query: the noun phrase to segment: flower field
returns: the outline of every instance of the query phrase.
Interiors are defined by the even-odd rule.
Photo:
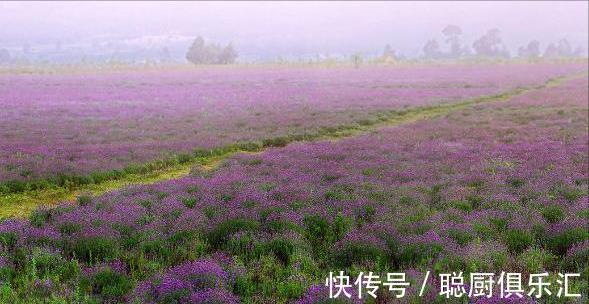
[[[330,303],[324,282],[329,272],[406,272],[413,283],[422,279],[424,273],[518,271],[527,279],[531,273],[581,273],[570,289],[582,295],[578,303],[587,302],[589,279],[589,121],[587,68],[586,64],[510,65],[345,69],[199,69],[192,71],[16,76],[0,75],[0,106],[13,105],[0,113],[0,179],[26,181],[58,175],[88,175],[96,171],[121,170],[131,164],[243,142],[261,142],[257,153],[240,153],[224,160],[213,171],[194,169],[189,176],[153,184],[128,187],[97,196],[81,195],[76,201],[36,210],[27,218],[9,218],[0,223],[0,302],[20,303]],[[506,92],[524,87],[531,89],[508,98],[466,106],[432,118],[373,130],[354,136],[315,141],[292,141],[287,145],[263,145],[265,140],[378,119],[381,112],[407,110]],[[437,296],[436,278],[427,283],[425,295],[418,298],[419,285],[411,284],[403,301],[409,303],[443,303],[449,300]],[[385,288],[378,290],[378,302],[365,296],[366,303],[389,303],[395,301]],[[556,84],[541,86],[551,78],[576,74]],[[502,303],[500,298],[482,298],[478,303]]]
[[[0,193],[15,193],[30,190],[91,184],[119,178],[128,173],[143,173],[180,163],[188,163],[198,156],[241,143],[241,150],[257,150],[261,147],[280,146],[294,138],[333,133],[351,126],[373,124],[388,113],[507,92],[514,89],[539,85],[552,78],[582,72],[585,68],[582,63],[563,64],[526,64],[469,66],[465,65],[403,68],[369,67],[359,70],[339,67],[327,68],[244,67],[165,70],[137,70],[27,74],[0,74]]]

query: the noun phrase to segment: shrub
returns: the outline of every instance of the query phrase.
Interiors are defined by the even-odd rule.
[[[550,251],[557,255],[562,256],[566,254],[568,249],[575,244],[583,241],[589,239],[589,231],[584,227],[578,227],[574,228],[568,229],[558,234],[552,236],[547,238],[546,246]]]
[[[341,247],[337,247],[331,254],[332,263],[337,267],[347,268],[355,264],[358,265],[362,265],[366,263],[375,263],[380,264],[386,261],[387,255],[386,251],[382,248],[373,244],[362,242],[364,243],[348,242],[347,244]]]
[[[132,289],[133,285],[132,281],[126,275],[117,272],[109,268],[107,268],[97,272],[91,279],[90,282],[92,289],[93,293],[98,294],[107,299],[118,299],[124,296]]]
[[[265,147],[283,147],[289,144],[291,140],[287,137],[278,137],[274,138],[264,139],[262,142],[262,146]]]
[[[550,269],[556,259],[556,257],[549,252],[542,249],[536,248],[531,248],[520,254],[518,258],[523,264],[530,273],[537,273],[546,270]]]
[[[177,155],[177,160],[179,164],[184,164],[188,163],[192,161],[192,155],[191,155],[187,153],[181,153]]]
[[[245,151],[251,152],[255,152],[259,151],[263,148],[263,144],[259,142],[243,142],[238,144],[239,149]]]
[[[274,254],[278,260],[282,262],[285,266],[290,264],[291,256],[294,252],[295,247],[292,241],[282,238],[278,238],[272,240],[265,245],[265,250]]]
[[[407,244],[402,246],[397,254],[396,259],[399,265],[404,267],[409,266],[421,265],[426,264],[431,260],[436,257],[439,253],[443,251],[442,245],[435,243],[428,244],[424,243],[416,243],[412,244]]]
[[[467,231],[466,231],[459,229],[449,229],[447,232],[448,236],[458,243],[459,245],[464,246],[474,238],[474,236]]]
[[[329,222],[324,218],[318,215],[312,215],[304,218],[304,222],[307,231],[306,236],[309,240],[311,244],[314,248],[319,246],[329,241],[331,237],[331,228]]]
[[[53,253],[45,249],[38,248],[34,248],[30,258],[31,262],[31,265],[34,269],[34,271],[38,277],[43,278],[49,275],[56,273],[57,269],[62,266],[65,262],[63,258],[59,254]]]
[[[69,235],[79,232],[83,229],[82,224],[78,223],[70,222],[63,222],[58,225],[58,229],[62,234]]]
[[[251,219],[236,218],[234,219],[230,219],[220,223],[208,233],[207,238],[210,243],[213,247],[218,248],[222,247],[227,241],[230,235],[240,231],[248,231],[258,229],[261,223]]]
[[[454,200],[456,201],[451,201],[449,205],[454,208],[465,211],[466,212],[470,212],[473,210],[473,206],[472,205],[469,201],[461,200]]]
[[[29,217],[29,221],[32,226],[37,227],[42,227],[45,223],[49,222],[53,214],[53,213],[52,209],[48,208],[39,208],[35,210],[34,210]]]
[[[564,218],[565,214],[561,207],[555,204],[553,204],[544,208],[541,213],[544,218],[550,223],[556,223],[560,221]]]
[[[93,263],[107,260],[111,259],[115,257],[118,249],[114,240],[108,238],[98,237],[94,237],[90,238],[83,238],[76,241],[73,246],[73,252],[79,260],[89,263]]]
[[[507,228],[508,221],[506,218],[498,217],[493,217],[495,218],[490,218],[489,221],[492,225],[497,231],[502,232]]]
[[[512,252],[518,254],[522,252],[533,244],[534,240],[533,235],[529,232],[524,230],[516,229],[508,230],[505,234],[505,243],[508,249]]]
[[[278,297],[286,299],[295,299],[300,297],[304,294],[305,290],[304,282],[296,281],[285,281],[283,282],[278,282],[277,289]]]
[[[80,206],[85,206],[91,203],[92,202],[92,198],[91,194],[86,193],[79,195],[76,199],[77,201]]]
[[[188,208],[194,208],[197,202],[197,199],[193,197],[189,197],[191,198],[182,198],[181,200],[184,205]]]

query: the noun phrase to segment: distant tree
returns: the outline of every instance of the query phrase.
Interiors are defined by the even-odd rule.
[[[392,48],[390,44],[386,44],[383,50],[382,58],[383,57],[395,57],[395,52]]]
[[[442,53],[441,53],[439,44],[436,39],[432,39],[428,41],[427,42],[423,48],[424,57],[430,59],[438,59],[441,57]]]
[[[553,43],[550,43],[546,48],[544,52],[543,57],[548,58],[555,58],[559,57],[559,54],[557,46]]]
[[[583,46],[579,45],[575,50],[573,54],[576,57],[584,57],[586,53],[585,52],[585,48]]]
[[[200,36],[196,38],[186,54],[186,59],[190,62],[196,65],[203,64],[226,64],[233,63],[237,57],[237,53],[231,44],[230,44],[223,48],[217,44],[212,44],[206,45],[204,39]]]
[[[29,53],[31,48],[29,43],[27,42],[25,43],[24,43],[22,47],[22,51],[24,54],[28,54]]]
[[[11,56],[8,50],[6,49],[0,49],[0,64],[6,64],[10,62],[11,60]]]
[[[171,61],[171,55],[169,50],[168,47],[163,47],[160,51],[160,62],[165,63],[167,63]]]
[[[228,44],[222,51],[220,55],[220,60],[219,60],[221,64],[230,64],[234,63],[237,57],[237,53],[233,47],[232,44]]]
[[[573,53],[573,50],[570,44],[567,39],[562,39],[560,40],[559,40],[557,48],[558,49],[558,53],[560,57],[572,57]]]
[[[203,38],[199,36],[193,42],[186,55],[186,59],[190,62],[194,64],[203,64],[204,62],[204,53],[205,45],[204,40]]]
[[[465,54],[466,50],[461,44],[460,39],[460,35],[462,35],[462,30],[459,26],[453,25],[448,25],[441,31],[446,37],[446,41],[450,46],[450,50],[448,56],[450,58],[459,58]]]
[[[568,58],[576,56],[577,52],[583,53],[584,52],[582,48],[574,51],[567,39],[561,39],[556,43],[550,43],[547,47],[544,52],[543,57],[548,58]]]
[[[518,49],[518,56],[524,58],[535,58],[539,57],[541,53],[540,48],[540,42],[537,40],[531,40],[525,47],[523,46]]]
[[[491,29],[473,43],[473,48],[478,56],[489,57],[509,57],[509,52],[506,47],[503,43],[500,34],[501,32],[497,29]]]
[[[361,54],[359,53],[353,53],[350,59],[356,69],[359,68],[363,61],[363,58]]]
[[[397,61],[398,57],[395,51],[396,50],[393,50],[390,44],[388,44],[384,47],[383,51],[380,61],[386,63],[394,63]]]

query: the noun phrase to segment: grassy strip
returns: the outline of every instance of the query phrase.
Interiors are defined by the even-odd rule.
[[[310,132],[299,133],[265,139],[259,141],[241,142],[208,150],[204,149],[197,149],[190,153],[181,153],[165,159],[153,161],[142,165],[131,165],[121,170],[115,170],[100,172],[95,172],[85,176],[72,176],[62,175],[52,178],[20,183],[13,181],[0,183],[0,218],[12,216],[25,216],[41,204],[54,204],[61,201],[73,200],[79,194],[89,192],[95,194],[99,194],[133,184],[146,184],[176,178],[187,175],[192,167],[197,165],[209,167],[236,153],[247,152],[259,152],[272,147],[283,147],[293,142],[312,141],[348,137],[363,133],[385,126],[396,125],[435,117],[446,114],[451,111],[482,103],[507,100],[513,97],[534,90],[556,86],[567,80],[579,77],[579,75],[551,79],[539,86],[524,88],[518,88],[504,93],[467,99],[459,102],[417,107],[403,110],[394,110],[377,112],[372,119],[361,120],[354,123],[328,127],[322,127]]]

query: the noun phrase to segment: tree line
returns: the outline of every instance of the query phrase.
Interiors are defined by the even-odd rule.
[[[445,52],[441,49],[440,43],[435,39],[428,40],[422,49],[424,58],[429,59],[457,59],[470,56],[496,58],[510,58],[511,55],[501,36],[501,31],[497,29],[491,29],[473,42],[471,48],[467,45],[462,43],[461,36],[463,32],[459,26],[455,25],[448,25],[441,31],[445,38],[445,42],[449,46],[449,50]],[[539,40],[532,40],[526,45],[519,47],[516,57],[525,58],[557,58],[580,57],[584,55],[585,51],[582,46],[578,46],[574,51],[567,39],[562,39],[555,43],[550,43],[542,53]]]

